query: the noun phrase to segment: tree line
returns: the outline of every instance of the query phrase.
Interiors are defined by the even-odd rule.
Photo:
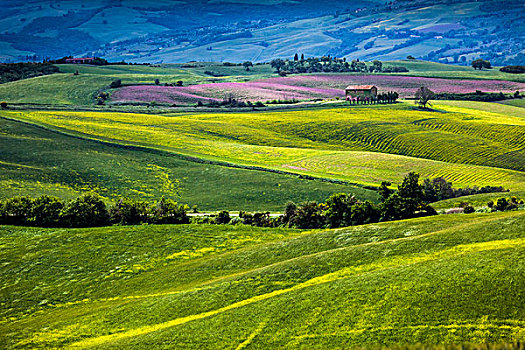
[[[440,177],[431,180],[426,178],[420,185],[419,174],[410,172],[395,191],[389,182],[382,182],[377,191],[381,201],[377,204],[370,201],[361,201],[351,194],[341,193],[333,194],[323,203],[312,201],[297,205],[292,202],[287,204],[283,214],[277,217],[272,217],[269,212],[249,213],[241,211],[238,217],[232,218],[228,211],[222,211],[213,217],[195,217],[190,219],[188,212],[190,208],[186,205],[164,198],[154,202],[126,199],[122,199],[108,207],[102,198],[93,194],[87,194],[69,201],[45,195],[37,198],[26,197],[13,197],[0,202],[0,225],[9,225],[47,227],[95,227],[111,225],[166,224],[187,224],[191,223],[210,224],[226,224],[235,223],[263,227],[293,227],[302,229],[333,228],[404,219],[438,214],[430,204],[440,200],[481,193],[503,192],[504,188],[488,186],[480,188],[476,187],[461,189],[454,189],[451,183]],[[508,210],[513,208],[512,201],[506,204],[501,201],[493,206],[497,211],[504,207]]]
[[[11,64],[0,64],[0,84],[8,82],[31,78],[39,76],[47,75],[57,73],[59,72],[59,68],[48,63],[13,63]]]
[[[304,54],[299,58],[298,54],[296,54],[293,60],[274,59],[270,63],[271,67],[276,69],[277,73],[283,76],[290,74],[307,73],[330,72],[360,72],[377,73],[408,72],[409,70],[405,67],[399,67],[395,66],[383,67],[383,63],[379,60],[375,60],[368,65],[358,59],[347,62],[346,58],[340,58],[328,56],[324,56],[319,58],[313,57],[305,59]]]

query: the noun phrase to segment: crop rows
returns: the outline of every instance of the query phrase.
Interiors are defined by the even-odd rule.
[[[342,108],[260,113],[228,113],[153,115],[124,113],[70,112],[3,112],[8,116],[80,132],[98,138],[108,138],[116,142],[133,143],[159,148],[195,156],[244,164],[279,168],[295,165],[299,161],[332,154],[341,151],[368,151],[395,154],[457,164],[481,165],[518,170],[524,169],[523,138],[521,134],[525,126],[522,118],[455,107],[439,106],[448,113],[418,111],[407,105],[401,104],[393,106],[374,106],[358,108]],[[466,174],[453,176],[466,182],[469,172],[475,172],[474,168],[463,168]]]

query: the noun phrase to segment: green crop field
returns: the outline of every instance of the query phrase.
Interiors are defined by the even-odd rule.
[[[297,231],[286,229],[261,229],[243,226],[147,226],[86,229],[38,229],[2,227],[0,231],[1,259],[1,305],[0,340],[4,347],[12,349],[36,348],[107,349],[229,349],[262,348],[314,349],[393,346],[407,344],[495,344],[525,340],[525,280],[523,276],[525,252],[525,212],[439,216],[325,231]]]
[[[159,115],[126,113],[49,111],[27,112],[0,112],[4,116],[44,125],[84,137],[106,140],[121,144],[138,145],[196,157],[341,179],[363,184],[376,185],[384,179],[398,183],[408,171],[419,171],[425,177],[443,176],[459,185],[503,185],[515,190],[522,189],[525,183],[523,171],[525,167],[524,148],[525,121],[522,117],[451,105],[435,105],[436,112],[420,111],[407,104],[392,106],[378,106],[347,108],[314,109],[280,112],[181,114],[169,114]]]
[[[322,201],[334,192],[353,192],[358,198],[376,200],[375,192],[354,186],[300,179],[296,176],[289,176],[259,171],[240,169],[188,161],[164,152],[154,152],[146,150],[133,150],[65,136],[55,132],[17,122],[0,119],[0,198],[24,195],[52,194],[65,198],[75,197],[86,191],[94,191],[110,201],[122,196],[146,200],[158,199],[162,196],[175,199],[204,210],[261,210],[282,211],[287,201],[303,202],[309,200]]]
[[[525,76],[518,74],[512,74],[499,71],[499,67],[495,67],[492,69],[474,70],[471,66],[463,66],[418,60],[401,60],[397,61],[391,61],[385,62],[385,66],[403,66],[410,70],[406,73],[390,73],[394,75],[400,75],[415,76],[437,78],[460,79],[486,79],[503,80],[521,82],[525,82]]]

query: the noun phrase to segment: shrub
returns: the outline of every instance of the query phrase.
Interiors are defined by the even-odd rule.
[[[467,214],[473,213],[475,212],[475,208],[471,205],[470,204],[464,207],[464,213]]]
[[[158,224],[189,224],[189,219],[187,215],[187,206],[181,205],[174,201],[169,199],[162,198],[162,199],[154,204],[150,209],[151,219],[153,223]]]
[[[91,227],[104,226],[109,224],[109,215],[105,203],[99,196],[92,194],[87,194],[67,203],[61,213],[61,220],[64,225],[68,227]]]
[[[0,224],[7,225],[28,225],[32,212],[32,208],[33,202],[32,198],[26,196],[24,197],[16,197],[5,200],[2,205],[0,209]]]
[[[525,73],[525,66],[520,65],[517,65],[513,66],[507,66],[500,68],[501,73],[502,72],[514,74],[521,74]]]
[[[112,81],[110,85],[110,88],[117,88],[122,86],[122,81],[119,79],[115,79],[117,80]]]
[[[4,102],[0,102],[0,107],[3,109],[7,109],[8,105],[7,102],[3,101]]]
[[[325,218],[323,212],[324,207],[313,200],[312,202],[307,202],[297,208],[297,212],[292,221],[293,225],[301,229],[314,229],[321,228],[325,226]]]
[[[326,220],[329,226],[332,228],[347,226],[350,226],[352,223],[352,206],[357,203],[357,199],[353,196],[342,193],[338,193],[331,196],[327,199],[326,204],[328,208],[325,212]]]
[[[160,85],[160,80],[159,79],[155,79],[154,81],[155,85]]]
[[[110,222],[113,224],[128,225],[136,225],[142,223],[148,222],[148,204],[145,202],[126,199],[121,199],[116,205],[112,207],[109,211]]]
[[[228,224],[231,220],[231,218],[228,211],[220,211],[215,219],[215,223],[218,224]]]
[[[32,204],[32,211],[30,220],[33,225],[40,227],[57,227],[61,225],[61,219],[60,214],[64,207],[64,204],[59,198],[47,196],[44,195],[35,199]]]

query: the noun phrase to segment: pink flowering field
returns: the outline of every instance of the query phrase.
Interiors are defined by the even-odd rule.
[[[183,87],[147,86],[126,86],[114,92],[111,99],[115,102],[153,102],[183,105],[195,104],[199,101],[205,103],[224,99],[229,96],[245,101],[292,100],[310,100],[320,98],[325,99],[329,98],[344,97],[344,88],[349,85],[376,85],[380,91],[397,91],[401,97],[411,97],[419,87],[424,86],[428,87],[435,92],[466,93],[478,90],[485,92],[502,92],[506,93],[525,90],[525,83],[511,82],[496,80],[485,80],[445,79],[401,76],[373,75],[308,75],[301,76],[279,77],[244,83],[222,83],[195,85]]]

